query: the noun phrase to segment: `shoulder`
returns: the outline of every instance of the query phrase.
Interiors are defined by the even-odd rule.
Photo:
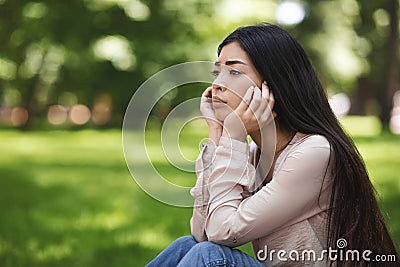
[[[316,134],[307,134],[298,133],[295,137],[291,143],[292,144],[296,147],[314,147],[329,148],[330,150],[330,144],[327,138],[324,136]]]
[[[321,135],[313,134],[304,134],[298,133],[292,141],[290,150],[288,154],[289,158],[291,156],[297,157],[301,156],[303,158],[305,157],[312,160],[323,160],[330,157],[331,151],[330,144],[327,138]]]
[[[331,151],[328,139],[321,135],[309,134],[301,134],[297,133],[287,148],[277,161],[277,165],[273,179],[277,183],[281,185],[290,188],[294,186],[300,188],[304,185],[308,186],[313,185],[317,186],[316,192],[319,192],[320,186],[320,182],[324,179],[326,172],[331,160]],[[312,182],[311,184],[305,181]]]

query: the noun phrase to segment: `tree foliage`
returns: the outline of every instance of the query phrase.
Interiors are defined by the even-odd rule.
[[[191,0],[187,1],[169,0],[80,0],[58,1],[0,0],[0,62],[0,109],[22,106],[29,112],[29,120],[24,127],[28,128],[43,125],[48,107],[55,104],[70,106],[79,102],[92,108],[99,99],[107,99],[113,115],[109,126],[119,126],[131,96],[143,81],[160,70],[174,64],[192,60],[214,60],[218,43],[235,28],[242,25],[263,22],[276,23],[275,11],[279,3],[272,0],[232,1]],[[307,12],[305,19],[297,26],[286,26],[301,42],[310,56],[324,84],[331,93],[345,91],[353,95],[353,112],[361,114],[368,112],[380,113],[382,121],[387,122],[393,93],[399,87],[398,26],[398,0],[369,1],[365,0],[309,0],[304,2]],[[192,90],[178,90],[157,115],[162,119],[170,108],[184,99],[199,95],[203,89],[194,86]]]

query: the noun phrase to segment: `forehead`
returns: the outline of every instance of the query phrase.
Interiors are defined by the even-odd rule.
[[[220,64],[225,64],[226,61],[232,60],[234,59],[243,61],[245,63],[250,63],[250,60],[247,54],[242,48],[238,42],[231,42],[223,47],[217,60],[217,62],[222,63]]]

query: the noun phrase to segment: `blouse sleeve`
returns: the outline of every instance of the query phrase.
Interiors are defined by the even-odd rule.
[[[215,145],[209,143],[204,145],[196,161],[196,167],[197,181],[195,187],[192,188],[190,192],[194,199],[194,203],[193,214],[190,221],[191,232],[195,239],[199,242],[203,241],[207,241],[207,237],[205,231],[205,222],[208,210],[209,198],[208,186],[207,186],[212,164],[211,163],[215,155]]]
[[[205,219],[205,230],[208,240],[231,247],[237,246],[267,235],[281,227],[293,224],[319,213],[321,209],[318,202],[318,198],[328,165],[330,156],[330,147],[328,141],[322,136],[314,135],[308,137],[292,149],[283,160],[271,181],[251,197],[243,198],[242,193],[251,184],[255,171],[254,166],[248,162],[248,144],[222,137],[215,152],[215,156],[209,178],[209,203],[208,213]]]

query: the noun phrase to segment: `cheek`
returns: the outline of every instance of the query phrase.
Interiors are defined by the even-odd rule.
[[[247,85],[236,89],[235,91],[229,91],[229,97],[227,98],[228,102],[228,104],[233,110],[237,108],[242,101],[245,94],[250,86],[251,85]]]
[[[237,108],[242,100],[242,98],[236,95],[235,95],[231,97],[230,96],[228,104],[231,109],[234,110]]]
[[[230,96],[229,102],[234,102],[237,106],[242,100],[242,99],[247,91],[250,87],[256,85],[255,83],[251,81],[248,77],[243,75],[243,76],[237,78],[232,80],[229,87],[227,87],[227,88],[229,92]]]

